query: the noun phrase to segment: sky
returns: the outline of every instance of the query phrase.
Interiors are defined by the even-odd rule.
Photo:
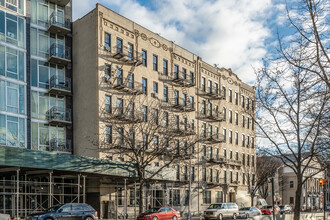
[[[243,81],[253,86],[255,78],[254,69],[259,68],[264,58],[272,57],[272,52],[276,49],[277,41],[277,31],[285,33],[285,23],[286,17],[284,0],[73,0],[73,20],[78,19],[94,9],[97,2],[101,4],[171,41],[192,52],[201,57],[206,62],[212,65],[216,64],[220,67],[231,68]]]

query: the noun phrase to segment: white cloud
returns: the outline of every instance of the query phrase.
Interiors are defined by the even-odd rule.
[[[79,1],[73,0],[73,15],[74,19],[81,17],[89,11],[96,7],[94,5],[98,2],[116,11],[124,16],[162,36],[191,51],[202,57],[203,60],[211,64],[218,64],[222,67],[230,68],[239,75],[243,81],[253,83],[255,78],[252,66],[259,66],[261,59],[265,57],[267,53],[267,47],[265,40],[271,37],[271,29],[266,25],[267,19],[272,19],[275,10],[283,10],[283,7],[273,5],[271,0],[192,0],[166,0],[153,2],[152,10],[142,5],[135,0],[113,0],[109,1],[103,0],[98,1],[90,0]]]

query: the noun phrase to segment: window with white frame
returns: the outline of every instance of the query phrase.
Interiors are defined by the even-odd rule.
[[[14,113],[23,114],[25,113],[25,86],[23,85],[18,84],[2,80],[0,80],[0,111],[5,111]]]
[[[31,98],[31,110],[32,118],[45,119],[47,119],[48,111],[53,107],[57,107],[59,111],[66,111],[65,106],[65,98],[64,96],[56,95],[50,95],[47,93],[32,91]]]
[[[0,41],[4,41],[5,42],[19,47],[24,48],[25,27],[25,23],[24,19],[20,17],[13,14],[4,12],[5,11],[0,10]],[[0,1],[1,2],[4,0]]]
[[[17,147],[25,147],[25,142],[26,144],[25,138],[26,122],[24,118],[17,117],[1,114],[0,115],[0,145],[3,145]]]
[[[9,77],[10,78],[17,79],[21,81],[25,81],[25,54],[22,52],[8,47],[2,46],[0,44],[0,75]]]

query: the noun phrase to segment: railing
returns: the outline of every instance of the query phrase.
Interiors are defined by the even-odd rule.
[[[71,23],[69,19],[65,19],[65,17],[63,13],[59,13],[55,11],[50,15],[49,20],[49,25],[55,25],[62,28],[71,29]]]
[[[197,113],[197,117],[201,120],[208,121],[222,121],[223,119],[222,114],[219,112],[214,112],[206,110],[204,111],[202,110]]]
[[[63,78],[65,79],[61,79],[56,75],[55,75],[50,78],[50,89],[54,88],[57,89],[69,91],[71,91],[71,79],[67,77]]]
[[[50,121],[58,121],[67,122],[71,122],[71,110],[66,108],[62,108],[54,106],[47,112],[49,122]]]
[[[178,98],[170,98],[166,101],[162,100],[161,104],[163,108],[167,108],[171,110],[181,111],[188,112],[195,111],[195,104],[194,102],[190,102],[190,100],[186,100]]]
[[[172,84],[177,86],[181,86],[190,87],[195,86],[195,82],[194,79],[192,79],[184,78],[182,72],[175,73],[175,72],[167,74],[162,72],[159,72],[159,80],[164,82]]]
[[[121,121],[121,123],[134,123],[141,122],[143,119],[142,114],[134,109],[133,110],[129,110],[127,106],[126,110],[124,107],[113,107],[109,109],[107,113],[108,113],[105,117],[105,118],[109,117],[109,118],[114,120]]]
[[[218,89],[217,91],[214,89],[204,88],[206,89],[202,88],[199,88],[197,94],[204,97],[207,97],[211,99],[223,99],[224,97],[220,95],[220,91]]]
[[[223,136],[219,134],[211,134],[207,132],[202,132],[199,136],[199,142],[204,143],[210,143],[210,144],[223,142],[224,140]]]
[[[55,43],[51,45],[49,52],[49,58],[54,57],[62,59],[71,60],[71,49],[68,47],[61,44]]]
[[[111,80],[112,79],[106,81],[110,87],[112,89],[116,89],[114,90],[120,91],[124,93],[128,93],[137,95],[139,94],[143,94],[142,83],[134,81],[131,80],[127,78],[115,77],[115,78]]]
[[[72,148],[71,141],[69,140],[62,139],[56,138],[52,138],[54,139],[51,139],[49,147],[49,151],[67,152],[72,152]]]
[[[230,159],[228,159],[227,163],[231,165],[237,166],[241,166],[242,164],[242,162],[238,160]]]
[[[112,57],[121,61],[132,64],[141,65],[142,63],[142,53],[141,53],[137,51],[130,51],[129,47],[125,46],[120,47],[116,46],[115,46],[111,48],[104,47],[106,48],[104,49],[110,52]]]

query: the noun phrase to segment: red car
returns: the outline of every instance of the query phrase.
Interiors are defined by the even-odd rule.
[[[259,210],[261,211],[263,215],[272,215],[273,207],[270,205],[266,205],[268,206],[264,206]],[[279,207],[275,206],[275,214],[278,214],[279,212],[278,208]]]
[[[148,210],[144,213],[140,214],[137,218],[137,220],[179,220],[180,218],[180,212],[179,212],[172,208],[168,207],[156,207]]]

